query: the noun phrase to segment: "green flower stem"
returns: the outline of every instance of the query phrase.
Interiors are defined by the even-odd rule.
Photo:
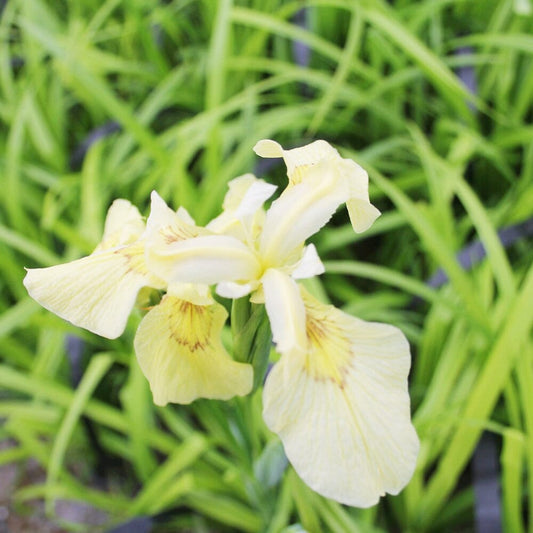
[[[233,357],[236,361],[243,362],[247,362],[249,351],[251,344],[252,337],[246,330],[252,326],[250,321],[251,315],[251,304],[246,296],[242,298],[233,300],[231,311],[231,329],[233,340]]]
[[[251,304],[247,297],[233,300],[231,316],[231,326],[233,338],[233,355],[235,360],[252,364],[254,371],[254,380],[252,394],[264,380],[268,364],[272,339],[271,329],[264,305]]]
[[[268,365],[272,342],[272,334],[269,320],[264,306],[260,305],[258,308],[258,313],[261,317],[253,339],[251,352],[251,363],[254,369],[254,382],[252,392],[254,392],[264,381]]]

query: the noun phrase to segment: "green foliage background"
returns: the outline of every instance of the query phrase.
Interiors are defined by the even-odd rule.
[[[0,19],[0,418],[0,438],[14,444],[0,451],[0,465],[36,459],[46,472],[45,482],[20,484],[11,504],[22,514],[26,502],[44,498],[48,514],[54,519],[56,498],[85,502],[106,512],[110,525],[136,516],[174,510],[168,531],[391,531],[468,531],[473,528],[474,498],[470,461],[483,431],[497,434],[503,518],[507,532],[533,531],[533,355],[531,334],[533,292],[532,247],[524,237],[505,250],[496,231],[533,217],[533,19],[529,0],[399,0],[221,1],[153,0],[9,0]],[[286,467],[278,440],[262,425],[260,396],[224,403],[199,401],[189,406],[155,408],[131,347],[139,314],[133,316],[124,336],[112,342],[77,329],[40,308],[24,291],[22,267],[48,266],[90,253],[100,238],[106,210],[115,197],[128,198],[147,214],[149,192],[154,188],[175,208],[183,204],[201,224],[217,214],[229,179],[253,169],[257,159],[250,148],[261,138],[274,138],[289,148],[323,137],[370,171],[372,201],[384,212],[370,231],[356,237],[342,211],[315,240],[328,272],[312,285],[315,292],[361,318],[396,324],[406,333],[412,346],[413,364],[410,386],[414,419],[422,444],[417,472],[403,493],[367,510],[347,508],[314,494]],[[73,387],[65,344],[67,334],[85,340],[82,383]],[[71,165],[72,154],[89,133],[113,120],[121,129],[91,145],[80,169]],[[482,240],[488,255],[468,271],[461,267],[455,255],[474,239]],[[456,73],[465,68],[476,75],[475,92],[469,92]],[[441,267],[450,281],[436,289],[424,282]],[[309,65],[295,63],[295,42],[308,47]],[[284,184],[283,167],[271,168],[268,177]],[[95,472],[104,460],[106,485],[95,482]],[[84,531],[83,525],[63,523],[64,528]]]

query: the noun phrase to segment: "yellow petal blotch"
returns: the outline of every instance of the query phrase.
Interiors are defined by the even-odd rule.
[[[171,295],[167,294],[158,306],[154,307],[142,320],[135,338],[135,350],[141,369],[149,381],[155,403],[162,406],[171,403],[187,404],[198,398],[205,398],[226,400],[236,395],[244,395],[250,393],[253,382],[253,370],[251,365],[233,361],[220,341],[220,334],[227,315],[224,307],[217,303],[210,305],[196,305]]]

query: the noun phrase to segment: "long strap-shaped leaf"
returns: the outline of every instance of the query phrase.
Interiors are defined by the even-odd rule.
[[[521,354],[522,349],[533,324],[533,313],[530,305],[533,300],[533,265],[527,275],[494,343],[485,365],[474,386],[463,413],[462,419],[465,423],[460,425],[428,486],[419,506],[419,513],[416,524],[426,527],[440,510],[451,492],[470,457],[483,430],[482,425],[473,422],[488,419],[509,378],[510,374]]]

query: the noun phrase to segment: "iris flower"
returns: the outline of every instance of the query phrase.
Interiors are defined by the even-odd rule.
[[[393,326],[362,321],[314,298],[298,281],[325,272],[316,249],[305,241],[323,227],[339,207],[345,203],[354,231],[361,232],[369,228],[380,213],[368,200],[368,174],[355,162],[343,158],[325,140],[287,151],[274,141],[262,140],[253,148],[260,157],[283,157],[287,167],[288,185],[266,211],[263,206],[277,188],[248,174],[231,181],[221,214],[204,227],[197,226],[185,210],[172,211],[154,191],[146,227],[138,211],[126,200],[118,200],[109,209],[102,243],[86,258],[49,268],[29,270],[24,282],[30,294],[46,308],[77,325],[112,339],[121,334],[142,286],[166,291],[159,304],[150,309],[141,322],[134,341],[138,361],[150,384],[156,404],[188,403],[199,397],[224,399],[249,393],[253,386],[253,366],[233,360],[220,343],[220,333],[227,316],[225,309],[212,298],[209,286],[214,285],[219,296],[239,300],[249,295],[251,303],[265,305],[279,359],[266,378],[263,389],[264,420],[269,428],[279,435],[288,458],[301,478],[318,493],[348,505],[363,507],[374,505],[384,493],[397,494],[408,482],[414,470],[420,443],[411,422],[407,380],[410,364],[409,344],[401,331]]]
[[[262,141],[254,148],[258,154],[269,157],[283,157],[287,164],[289,185],[264,214],[255,217],[256,228],[241,219],[242,235],[256,235],[252,241],[229,235],[207,235],[172,243],[154,242],[149,243],[148,262],[153,272],[170,281],[215,284],[217,293],[225,297],[239,298],[251,293],[251,301],[265,304],[277,350],[282,356],[268,376],[263,390],[264,418],[269,428],[280,436],[288,458],[302,479],[317,492],[346,504],[363,507],[373,506],[384,493],[397,494],[411,478],[420,444],[411,422],[407,380],[410,364],[409,345],[400,330],[388,325],[365,322],[317,301],[296,281],[322,273],[324,268],[313,245],[304,242],[323,226],[341,204],[346,203],[354,230],[365,231],[380,213],[368,200],[368,177],[365,171],[352,161],[344,159],[325,141],[318,141],[302,148],[286,151],[272,141]]]

